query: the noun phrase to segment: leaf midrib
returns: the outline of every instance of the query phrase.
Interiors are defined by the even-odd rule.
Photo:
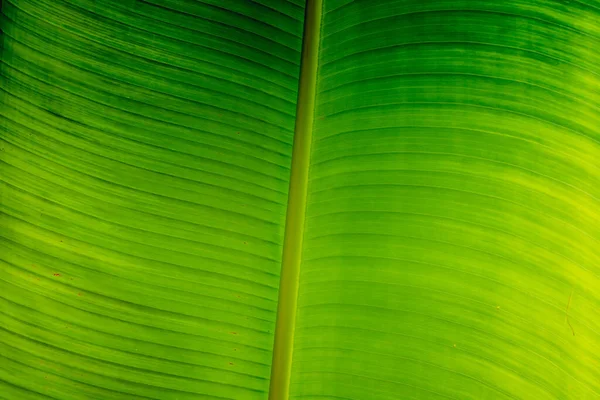
[[[316,78],[318,66],[318,53],[320,40],[322,0],[307,0],[305,15],[298,96],[287,209],[283,248],[279,294],[269,392],[269,400],[288,400],[291,373],[299,278],[308,183],[308,177],[316,92]]]

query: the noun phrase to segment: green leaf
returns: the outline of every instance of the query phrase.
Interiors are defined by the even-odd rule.
[[[321,48],[303,256],[300,278],[291,391],[293,398],[364,399],[600,399],[600,213],[600,23],[598,2],[518,1],[328,1],[324,3]]]
[[[295,116],[304,10],[302,5],[286,2],[259,4],[158,0],[150,2],[12,0],[3,4],[2,105],[1,220],[2,275],[0,397],[75,399],[135,398],[186,399],[208,398],[265,399],[268,393]]]
[[[600,3],[596,0],[254,0],[7,0],[1,6],[0,165],[0,399],[474,399],[600,399]]]

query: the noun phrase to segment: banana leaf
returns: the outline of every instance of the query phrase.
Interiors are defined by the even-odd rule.
[[[600,399],[600,1],[586,0],[4,0],[1,7],[0,124],[0,399],[235,399],[393,400],[398,399]]]

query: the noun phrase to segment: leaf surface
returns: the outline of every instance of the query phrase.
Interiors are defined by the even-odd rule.
[[[188,399],[209,398],[266,399],[270,374],[299,71],[304,7],[288,1],[260,3],[195,1],[11,0],[2,5],[3,52],[2,57],[1,166],[1,327],[0,398],[109,399],[123,398]]]
[[[324,1],[306,225],[300,279],[291,390],[291,398],[322,399],[595,399],[600,397],[600,299],[599,207],[600,192],[600,78],[600,16],[597,2],[519,1]]]
[[[600,5],[597,0],[308,0],[123,0],[10,0],[2,3],[0,147],[0,398],[5,399],[465,399],[600,399]]]

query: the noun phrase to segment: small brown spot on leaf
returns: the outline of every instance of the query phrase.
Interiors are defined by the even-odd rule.
[[[230,334],[237,335],[237,332],[230,332]]]
[[[77,293],[78,296],[82,296],[82,294],[81,293]]]
[[[246,241],[242,242],[246,245],[247,245],[247,242]]]
[[[58,277],[62,276],[61,275],[60,273],[54,273],[53,276]]]
[[[231,362],[229,362],[229,365],[235,365]]]

